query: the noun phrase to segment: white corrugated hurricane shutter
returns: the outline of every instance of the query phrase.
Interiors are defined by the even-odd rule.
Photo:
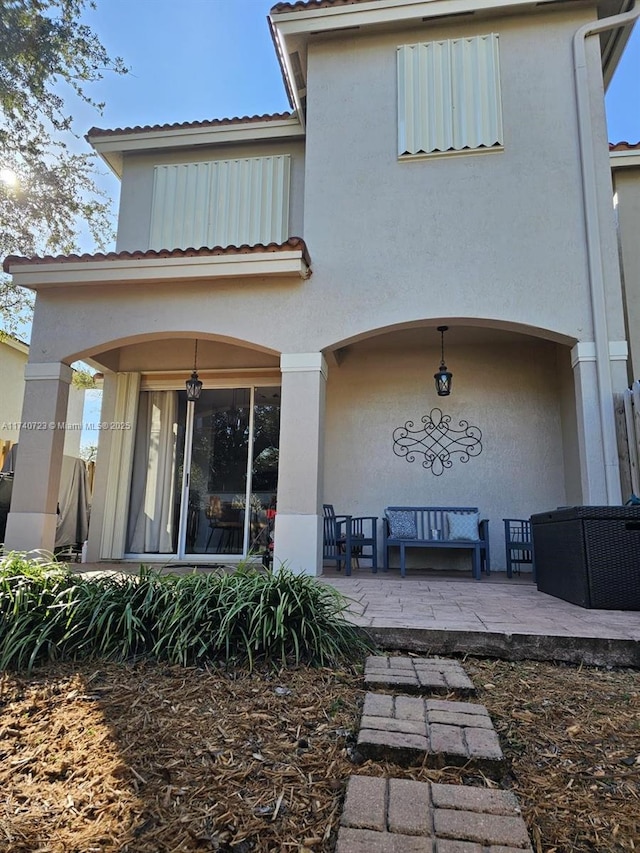
[[[290,155],[276,156],[159,166],[155,166],[150,242],[150,249],[194,248],[250,244],[284,243],[288,238],[290,174]]]
[[[487,148],[502,144],[503,139],[498,41],[497,33],[475,37],[399,46],[397,50],[398,78],[398,156],[469,149]]]

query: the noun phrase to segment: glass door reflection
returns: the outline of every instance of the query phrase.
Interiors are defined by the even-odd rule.
[[[273,545],[273,532],[276,508],[279,450],[280,418],[280,387],[275,387],[255,388],[253,407],[252,430],[252,454],[250,503],[251,511],[250,526],[248,533],[247,553],[258,554],[266,560]]]
[[[184,529],[186,554],[213,554],[242,555],[244,550],[245,510],[250,430],[249,426],[251,389],[205,389],[194,406],[192,440],[188,486],[188,510]]]

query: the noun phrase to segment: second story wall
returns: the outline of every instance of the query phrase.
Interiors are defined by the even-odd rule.
[[[291,236],[301,236],[303,225],[304,143],[288,141],[265,144],[209,147],[200,149],[125,155],[118,226],[117,251],[133,251],[151,249],[198,248],[204,246],[253,244],[285,241]]]
[[[579,8],[482,20],[474,18],[424,23],[421,27],[374,35],[351,33],[310,41],[308,59],[307,158],[304,235],[315,263],[312,286],[332,295],[341,311],[320,319],[334,324],[334,339],[347,338],[363,329],[429,317],[487,317],[539,326],[576,339],[591,339],[588,273],[572,49],[573,36],[580,25],[595,18],[595,10],[578,3]],[[495,148],[408,156],[398,152],[398,47],[492,34],[499,43],[499,101],[502,121],[488,121],[486,144]],[[610,338],[624,338],[619,289],[598,40],[587,42],[593,109],[594,150],[598,153],[598,187],[607,288],[610,295]]]

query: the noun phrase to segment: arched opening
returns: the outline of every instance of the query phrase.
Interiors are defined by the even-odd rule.
[[[104,510],[94,518],[90,538],[92,557],[169,561],[222,562],[264,553],[268,547],[272,512],[276,504],[279,448],[280,384],[279,356],[246,342],[192,333],[150,336],[112,342],[87,356],[104,370],[104,396],[100,422],[114,427],[100,431],[96,504]],[[187,400],[186,382],[195,368],[204,386],[197,401]]]
[[[528,518],[532,513],[582,501],[575,381],[571,363],[571,341],[540,330],[509,328],[500,324],[472,325],[463,318],[444,317],[391,329],[381,329],[338,344],[328,377],[325,426],[324,499],[340,512],[382,518],[386,506],[479,506],[482,517],[490,519],[492,562],[497,571],[505,568],[504,518]],[[450,327],[445,340],[447,368],[453,373],[452,391],[449,397],[438,397],[433,376],[441,360],[441,337],[436,328],[445,323]],[[461,558],[454,552],[423,552],[415,551],[416,568],[457,568]],[[404,429],[404,444],[395,440]]]

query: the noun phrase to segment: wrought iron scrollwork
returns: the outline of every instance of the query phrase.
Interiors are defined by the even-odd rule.
[[[401,427],[396,428],[393,433],[393,450],[396,455],[404,458],[410,463],[423,456],[422,467],[430,470],[436,476],[441,476],[445,469],[451,468],[453,464],[453,457],[457,455],[460,462],[467,463],[471,457],[477,457],[482,451],[482,432],[478,427],[469,425],[468,421],[460,419],[457,430],[451,427],[451,415],[445,414],[438,408],[433,408],[429,414],[422,417],[423,428],[414,429],[414,421],[408,421]]]

